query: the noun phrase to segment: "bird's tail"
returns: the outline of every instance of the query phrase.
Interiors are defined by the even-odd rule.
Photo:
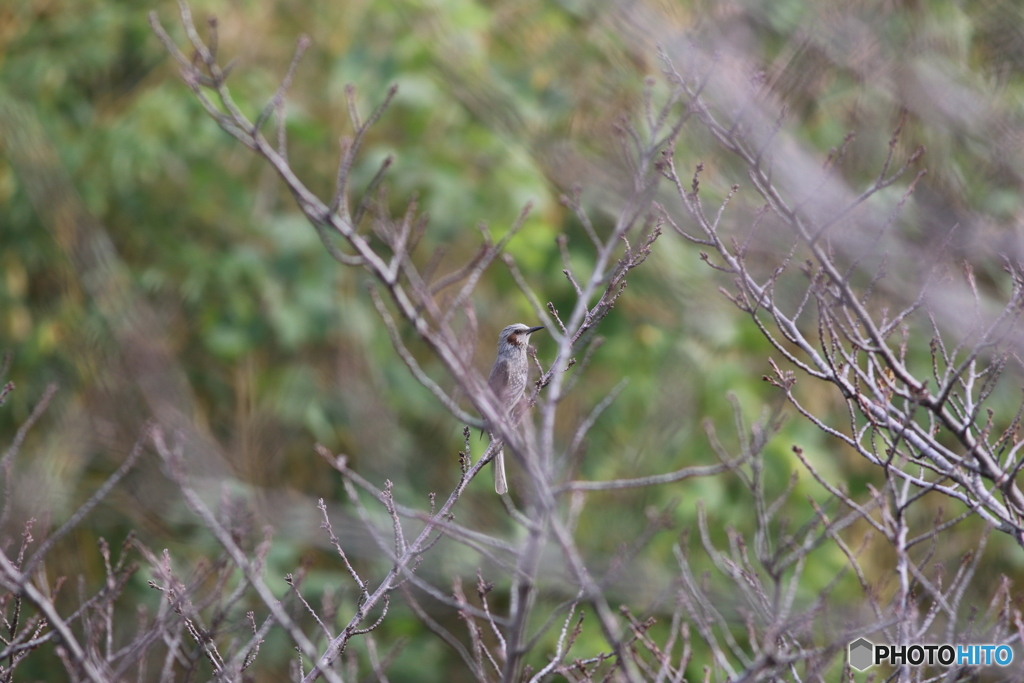
[[[493,460],[495,491],[499,494],[503,494],[507,493],[508,489],[504,464],[503,449],[499,449]]]

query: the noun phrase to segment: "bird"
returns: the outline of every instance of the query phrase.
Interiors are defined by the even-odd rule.
[[[522,399],[526,386],[529,368],[527,354],[528,344],[531,334],[543,329],[543,326],[530,327],[524,324],[517,323],[505,327],[499,334],[496,359],[488,380],[488,385],[497,399],[497,405],[503,417],[511,417]],[[499,494],[505,494],[508,490],[504,464],[503,450],[500,446],[493,460],[495,491]],[[493,442],[494,436],[492,432],[491,437]]]

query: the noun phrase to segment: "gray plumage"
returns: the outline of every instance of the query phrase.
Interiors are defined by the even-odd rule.
[[[488,380],[488,385],[496,396],[499,408],[505,416],[512,417],[524,394],[528,376],[528,359],[527,352],[530,335],[544,327],[529,327],[523,324],[513,324],[504,328],[499,335],[497,357]],[[498,494],[506,493],[508,489],[504,466],[503,449],[499,449],[493,460],[495,489]]]

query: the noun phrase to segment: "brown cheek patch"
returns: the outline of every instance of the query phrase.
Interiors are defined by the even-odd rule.
[[[509,336],[508,341],[510,344],[518,346],[520,343],[519,337],[517,334],[513,334]]]

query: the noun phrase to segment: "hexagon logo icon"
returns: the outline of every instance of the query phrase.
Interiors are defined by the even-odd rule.
[[[873,665],[873,651],[874,647],[871,642],[863,638],[859,638],[849,644],[849,661],[851,666],[858,671],[862,671]]]

